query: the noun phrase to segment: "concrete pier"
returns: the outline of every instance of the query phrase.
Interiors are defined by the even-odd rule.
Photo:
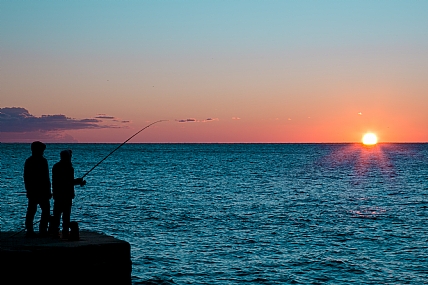
[[[74,241],[44,237],[26,238],[24,232],[12,237],[13,232],[0,232],[0,284],[6,284],[61,284],[131,284],[131,276],[132,266],[130,256],[130,243],[109,236],[89,231],[80,231],[80,240]]]

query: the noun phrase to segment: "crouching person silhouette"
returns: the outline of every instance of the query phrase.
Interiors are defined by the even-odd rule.
[[[37,211],[37,205],[39,205],[42,212],[39,227],[39,234],[43,236],[47,234],[48,230],[48,224],[50,216],[50,198],[52,197],[51,190],[51,185],[49,175],[49,169],[47,160],[43,156],[46,145],[40,141],[36,141],[31,144],[32,157],[31,155],[25,162],[24,169],[24,182],[28,201],[28,205],[25,224],[26,228],[26,237],[34,237],[35,235],[33,228],[33,223],[34,217]]]
[[[54,237],[58,237],[60,221],[62,216],[62,238],[69,238],[70,220],[71,210],[72,204],[72,200],[75,196],[74,187],[76,185],[84,186],[87,182],[81,178],[74,179],[74,169],[71,162],[72,154],[72,150],[65,150],[60,152],[60,161],[53,166],[52,171],[52,188],[54,201],[53,218],[50,229],[51,233]]]

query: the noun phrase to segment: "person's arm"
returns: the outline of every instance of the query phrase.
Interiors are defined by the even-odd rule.
[[[45,165],[44,169],[45,183],[46,190],[49,190],[46,192],[49,192],[49,198],[53,197],[52,196],[51,187],[51,183],[49,175],[49,168],[47,160],[45,158]]]
[[[29,183],[29,172],[28,168],[29,168],[28,164],[28,160],[26,160],[24,166],[23,178],[24,180],[25,189],[28,191]]]
[[[30,163],[28,159],[25,162],[24,167],[24,171],[23,175],[25,188],[26,192],[26,197],[29,198],[30,198],[31,194],[31,184],[30,171],[31,173],[30,167]]]

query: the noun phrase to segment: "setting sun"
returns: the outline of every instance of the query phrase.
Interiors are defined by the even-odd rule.
[[[377,136],[375,134],[371,133],[367,133],[363,136],[362,141],[362,143],[365,145],[373,145],[377,144]]]

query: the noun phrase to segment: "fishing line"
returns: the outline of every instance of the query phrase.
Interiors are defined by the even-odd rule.
[[[105,157],[100,161],[93,167],[88,171],[81,177],[82,179],[95,169],[95,168],[105,160],[112,154],[121,147],[134,137],[144,130],[157,123],[167,121],[169,120],[160,120],[155,122],[154,122],[146,126],[130,137],[120,145],[117,147],[112,151]]]
[[[100,161],[88,171],[81,177],[82,179],[86,176],[92,171],[105,160],[112,154],[121,147],[134,137],[144,130],[157,123],[161,122],[170,121],[168,120],[158,120],[146,126],[130,137],[112,151]],[[86,195],[82,197],[86,197],[88,195]]]
[[[86,176],[91,172],[99,165],[104,161],[111,155],[121,147],[134,137],[144,130],[157,123],[167,121],[169,120],[158,120],[144,127],[140,130],[134,134],[117,147],[106,156],[88,171],[81,177],[82,179]],[[25,228],[12,235],[2,239],[2,240],[13,237],[19,234],[25,230]],[[42,220],[40,220],[33,223],[33,226],[39,223]]]

